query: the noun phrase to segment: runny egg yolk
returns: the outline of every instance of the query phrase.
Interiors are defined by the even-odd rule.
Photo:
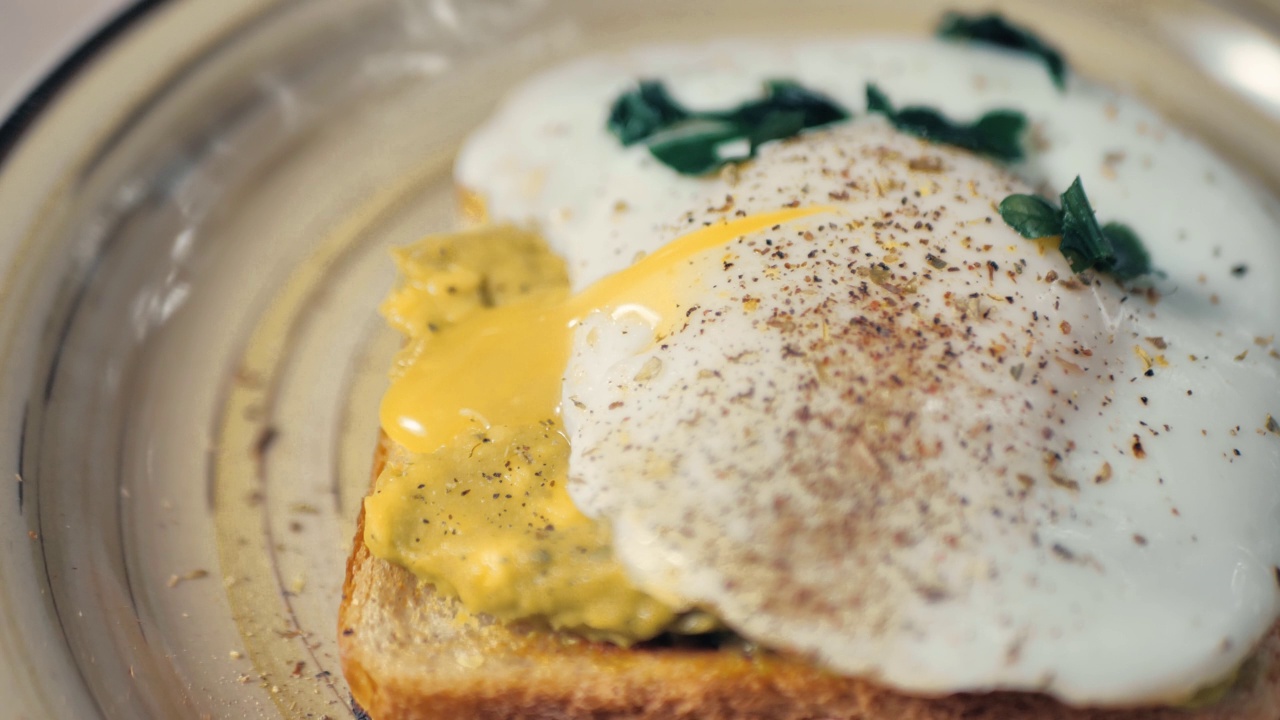
[[[562,376],[569,359],[573,329],[591,312],[608,312],[613,318],[640,317],[659,338],[668,334],[683,319],[681,289],[691,286],[689,261],[697,255],[751,232],[823,211],[823,207],[805,207],[756,214],[721,224],[710,225],[681,237],[624,270],[604,278],[574,296],[557,289],[537,294],[522,302],[480,310],[462,322],[436,333],[429,347],[394,380],[381,405],[381,427],[395,442],[412,452],[432,452],[461,435],[495,425],[532,425],[558,415]]]

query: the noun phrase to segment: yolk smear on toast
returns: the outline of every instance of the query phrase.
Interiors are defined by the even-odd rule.
[[[669,628],[678,612],[633,587],[612,552],[607,527],[590,520],[575,507],[566,489],[569,447],[552,407],[541,416],[528,422],[471,428],[429,452],[393,452],[365,503],[365,542],[373,555],[402,566],[435,585],[438,591],[458,597],[468,610],[507,620],[539,617],[550,625],[623,644],[652,637]],[[564,265],[537,236],[511,228],[489,228],[452,235],[435,236],[395,253],[403,282],[381,307],[385,318],[407,338],[392,371],[398,378],[437,348],[449,329],[490,308],[531,302],[536,298],[565,296],[569,284]],[[431,403],[430,395],[416,398],[417,403]]]
[[[536,235],[510,227],[490,227],[457,234],[431,237],[395,255],[404,281],[382,306],[389,323],[407,337],[392,370],[392,384],[382,403],[382,427],[403,452],[393,453],[365,505],[365,543],[374,555],[406,567],[441,590],[459,597],[469,609],[505,620],[532,618],[620,643],[651,638],[681,620],[683,625],[709,625],[636,589],[613,554],[608,528],[580,513],[567,492],[569,447],[559,421],[560,383],[570,354],[573,328],[591,312],[640,317],[653,329],[655,340],[670,333],[685,316],[683,290],[697,283],[691,275],[692,258],[745,234],[827,209],[813,207],[778,210],[701,228],[670,243],[627,268],[571,296],[564,264]]]
[[[521,427],[496,426],[483,433],[465,436],[432,453],[413,455],[388,465],[366,503],[365,542],[374,555],[408,568],[441,591],[458,597],[468,609],[504,619],[543,618],[551,625],[624,644],[660,634],[676,620],[676,611],[633,587],[612,552],[607,527],[588,518],[576,509],[563,487],[567,476],[568,445],[556,422],[552,421]]]

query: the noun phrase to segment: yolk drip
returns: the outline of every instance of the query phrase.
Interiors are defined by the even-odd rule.
[[[461,435],[496,425],[531,425],[557,416],[562,376],[570,355],[573,328],[591,312],[606,312],[617,318],[635,315],[650,324],[657,338],[669,334],[683,318],[678,290],[691,284],[681,274],[696,255],[751,232],[825,210],[819,206],[762,213],[699,229],[672,242],[628,268],[598,281],[575,296],[562,289],[550,289],[513,304],[477,310],[460,323],[442,329],[431,338],[430,350],[422,353],[394,380],[381,405],[381,427],[394,441],[412,452],[432,452]]]

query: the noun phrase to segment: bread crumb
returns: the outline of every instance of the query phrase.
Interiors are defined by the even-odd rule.
[[[202,579],[208,577],[210,573],[206,570],[202,569],[195,569],[181,576],[175,575],[171,575],[166,582],[166,586],[170,588],[176,587],[183,582]]]

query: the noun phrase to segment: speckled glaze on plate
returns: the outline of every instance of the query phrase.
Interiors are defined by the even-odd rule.
[[[82,54],[0,129],[0,465],[13,480],[0,497],[0,690],[6,718],[351,717],[334,638],[342,575],[376,434],[376,405],[394,342],[374,311],[393,276],[386,249],[453,223],[452,156],[464,134],[483,118],[503,91],[538,68],[582,52],[637,42],[734,34],[926,33],[942,9],[985,2],[798,1],[609,2],[394,0],[194,1],[146,4]],[[1276,4],[1093,0],[1068,4],[1044,1],[1000,4],[1003,10],[1052,36],[1081,71],[1137,93],[1204,138],[1275,193],[1280,185],[1280,44]]]

